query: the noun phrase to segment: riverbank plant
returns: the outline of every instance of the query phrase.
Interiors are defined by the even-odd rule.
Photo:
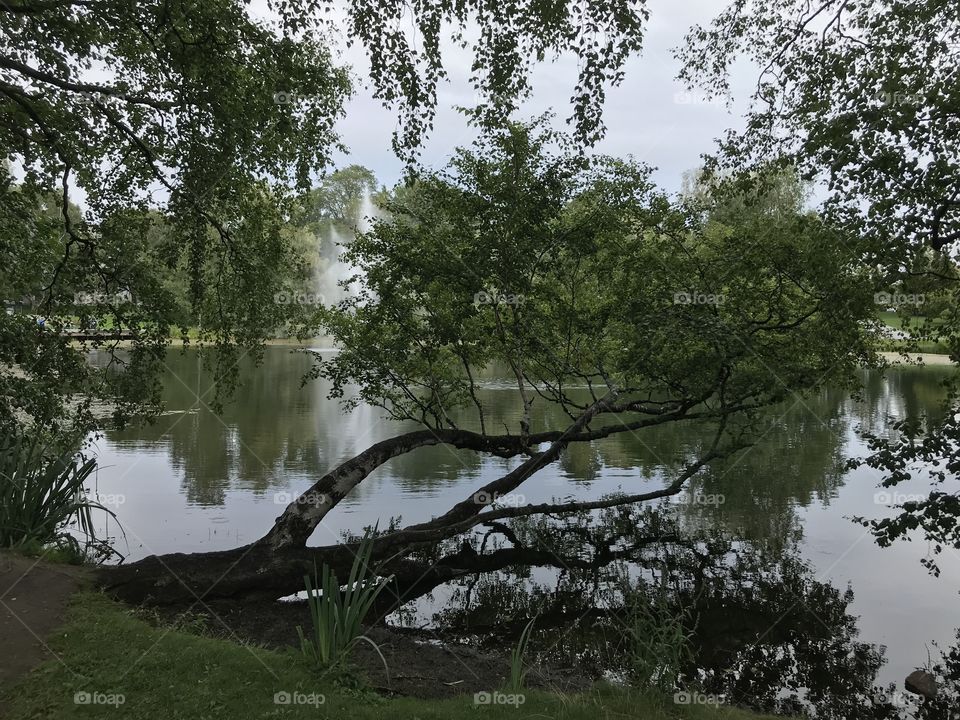
[[[628,631],[628,671],[632,684],[639,688],[653,688],[670,694],[679,687],[684,668],[693,662],[694,657],[691,639],[692,633],[685,625],[686,613],[671,606],[664,592],[659,592],[650,598],[638,597],[631,609]]]
[[[7,430],[0,437],[0,546],[29,552],[50,547],[82,557],[87,547],[96,542],[92,511],[99,510],[115,517],[113,512],[87,495],[84,486],[96,468],[96,460],[76,451],[76,444],[46,437],[40,432],[29,433],[21,430]],[[78,534],[70,533],[72,527]]]
[[[529,641],[536,618],[532,618],[527,624],[521,634],[517,644],[511,652],[511,667],[510,678],[508,689],[511,693],[516,693],[524,689],[527,670],[524,663],[524,659]]]
[[[327,671],[341,667],[358,642],[366,642],[377,652],[386,667],[386,661],[376,643],[362,633],[362,624],[377,598],[389,583],[389,578],[378,578],[372,567],[373,538],[376,532],[376,528],[365,534],[358,545],[346,584],[342,586],[334,572],[325,564],[311,576],[304,577],[313,632],[308,636],[300,625],[297,629],[302,653],[316,668]]]

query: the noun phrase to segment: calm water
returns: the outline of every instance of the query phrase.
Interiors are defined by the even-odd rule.
[[[170,351],[165,383],[168,412],[150,427],[108,433],[97,444],[101,466],[96,479],[97,491],[116,511],[127,537],[118,537],[118,547],[131,561],[151,554],[225,549],[260,538],[290,499],[332,466],[378,441],[409,428],[381,419],[377,411],[366,407],[344,415],[320,381],[300,387],[311,358],[288,348],[271,347],[261,368],[244,373],[244,386],[222,415],[211,413],[212,385],[195,352]],[[960,620],[956,595],[960,589],[960,558],[948,549],[939,559],[941,578],[932,578],[918,562],[929,550],[922,541],[879,549],[850,515],[882,516],[887,510],[876,501],[878,477],[868,468],[844,473],[843,458],[865,453],[856,428],[881,429],[889,416],[936,414],[946,368],[906,368],[881,374],[864,373],[865,391],[858,401],[840,390],[789,403],[777,411],[758,446],[704,475],[692,491],[699,497],[723,497],[718,504],[683,504],[691,523],[718,524],[752,538],[781,543],[800,536],[802,552],[821,578],[841,588],[852,585],[862,640],[888,646],[888,661],[878,680],[899,683],[909,671],[926,662],[933,640],[949,647]],[[401,516],[405,524],[427,520],[511,467],[514,462],[436,447],[422,449],[382,466],[331,514],[313,537],[313,544],[335,542],[343,533]],[[696,427],[678,425],[571,449],[561,461],[521,487],[522,503],[658,487],[702,438]],[[508,384],[491,376],[482,391],[503,418],[516,420],[518,410]],[[896,493],[925,493],[929,489],[921,479],[913,487],[899,486]],[[551,420],[549,408],[540,407],[539,424]],[[106,529],[117,537],[115,522]]]

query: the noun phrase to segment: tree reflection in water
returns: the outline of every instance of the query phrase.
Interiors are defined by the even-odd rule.
[[[885,648],[858,641],[857,618],[849,613],[854,589],[841,590],[817,580],[810,566],[799,557],[797,546],[745,541],[717,531],[683,532],[681,521],[665,508],[609,512],[598,518],[510,527],[517,541],[532,553],[552,552],[556,560],[553,567],[481,576],[459,583],[445,609],[433,616],[438,627],[449,634],[470,638],[484,647],[508,646],[532,617],[538,618],[530,652],[540,661],[616,678],[629,678],[630,620],[638,604],[653,605],[662,597],[673,615],[681,617],[692,642],[692,662],[685,663],[678,689],[722,697],[724,703],[784,715],[808,715],[827,720],[877,720],[892,719],[957,720],[960,643],[946,653],[935,672],[941,677],[939,700],[921,707],[917,698],[892,685],[876,686],[877,673],[885,661]],[[574,546],[590,547],[588,552],[573,553]]]

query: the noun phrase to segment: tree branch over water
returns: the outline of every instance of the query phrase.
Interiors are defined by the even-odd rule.
[[[319,320],[337,343],[338,352],[316,357],[312,374],[330,381],[330,395],[349,409],[364,403],[424,428],[378,442],[324,475],[283,511],[268,534],[255,544],[226,553],[148,559],[106,574],[106,582],[116,593],[181,599],[212,581],[214,594],[238,595],[294,592],[315,561],[343,572],[352,560],[350,544],[313,548],[306,544],[323,519],[376,470],[392,460],[433,445],[518,461],[434,518],[379,535],[373,550],[385,573],[399,573],[396,585],[403,598],[476,568],[525,557],[540,563],[545,547],[525,556],[521,549],[487,558],[472,551],[438,555],[443,544],[473,539],[478,527],[498,522],[502,528],[638,506],[679,494],[699,471],[749,446],[763,431],[760,410],[830,382],[851,381],[855,368],[873,357],[869,328],[857,320],[872,312],[872,302],[848,258],[851,249],[842,234],[788,202],[745,208],[737,197],[709,195],[698,203],[672,202],[652,189],[646,168],[609,158],[586,158],[566,139],[540,124],[509,126],[458,152],[447,171],[424,175],[414,185],[397,188],[383,209],[389,214],[349,245],[344,259],[355,267],[351,293],[337,305],[318,309]],[[497,506],[580,444],[623,442],[681,422],[695,423],[711,433],[710,439],[659,458],[664,485],[590,500]],[[544,393],[532,396],[528,367],[551,379]],[[512,379],[489,394],[476,392],[500,370]]]

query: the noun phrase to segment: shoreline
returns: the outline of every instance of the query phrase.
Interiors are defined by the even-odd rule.
[[[887,351],[880,351],[879,355],[892,365],[919,365],[942,366],[954,364],[949,355],[936,353]],[[321,337],[300,340],[295,338],[274,338],[263,341],[265,346],[313,348],[325,342],[329,345],[329,338]],[[184,343],[181,338],[170,338],[169,347],[181,348],[185,346],[199,347],[196,343]],[[116,341],[115,347],[128,347],[132,345],[132,341],[128,340]],[[75,342],[70,345],[79,345],[83,343]],[[332,348],[324,347],[325,351]],[[213,347],[211,344],[204,347]]]
[[[945,366],[954,364],[949,355],[934,353],[918,353],[908,352],[904,353],[892,351],[884,351],[879,353],[881,357],[892,365],[916,365]]]
[[[300,347],[307,348],[316,346],[317,343],[325,340],[325,338],[320,337],[301,340],[293,338],[273,338],[265,340],[263,344],[267,346],[281,346]],[[201,347],[195,340],[185,344],[181,338],[170,338],[168,347]],[[118,340],[109,342],[109,346],[120,348],[127,348],[132,346],[133,340]],[[71,341],[70,345],[76,347],[86,344],[84,341]],[[202,347],[215,347],[212,343],[207,343]],[[92,346],[87,349],[100,349]],[[105,343],[98,347],[103,348],[107,343]]]

